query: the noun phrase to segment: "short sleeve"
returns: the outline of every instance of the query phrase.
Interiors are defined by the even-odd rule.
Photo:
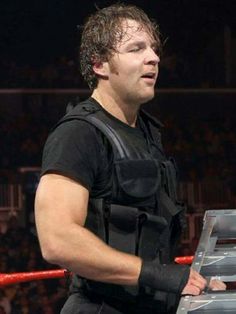
[[[102,154],[103,146],[102,148],[101,138],[99,138],[97,131],[94,126],[90,125],[88,122],[80,120],[74,120],[65,122],[57,127],[49,136],[44,147],[42,165],[42,175],[49,173],[58,173],[71,178],[83,184],[90,192],[96,180],[96,177],[100,170],[99,169],[104,161]]]

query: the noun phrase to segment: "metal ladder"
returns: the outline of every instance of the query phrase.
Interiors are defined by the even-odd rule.
[[[204,276],[208,281],[212,278],[220,279],[226,283],[235,282],[235,290],[217,291],[206,291],[202,294],[198,296],[183,296],[180,301],[177,311],[177,314],[197,313],[208,314],[212,313],[216,314],[229,313],[236,313],[236,209],[231,210],[227,209],[222,210],[209,210],[205,212],[203,227],[198,246],[193,260],[192,267],[194,269]]]

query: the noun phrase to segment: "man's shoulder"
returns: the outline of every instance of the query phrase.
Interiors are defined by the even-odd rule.
[[[90,97],[90,98],[78,103],[71,109],[67,113],[63,118],[63,119],[72,118],[79,118],[88,116],[90,114],[100,110],[101,107],[100,106],[94,99]]]
[[[70,109],[53,127],[51,131],[52,132],[59,129],[60,130],[75,130],[79,128],[83,128],[88,131],[94,130],[94,126],[91,123],[87,117],[92,113],[97,112],[95,111],[99,110],[99,106],[90,98],[86,100],[78,103],[72,107]]]

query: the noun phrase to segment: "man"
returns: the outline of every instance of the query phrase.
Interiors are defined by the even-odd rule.
[[[116,4],[98,11],[88,19],[83,30],[80,53],[81,71],[92,92],[91,98],[79,104],[60,121],[49,136],[44,150],[42,174],[36,197],[36,223],[43,257],[50,262],[70,270],[75,274],[71,288],[71,293],[61,313],[170,313],[175,310],[176,302],[181,294],[199,295],[207,285],[205,279],[196,272],[185,266],[171,264],[175,242],[181,228],[182,207],[177,203],[175,192],[175,169],[172,162],[165,157],[160,141],[159,129],[161,124],[139,109],[140,105],[154,98],[154,88],[158,73],[160,42],[157,26],[150,20],[143,11],[134,6]],[[214,283],[213,288],[223,288],[223,283]]]

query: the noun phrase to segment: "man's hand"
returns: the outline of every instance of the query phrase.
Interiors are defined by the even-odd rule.
[[[197,295],[201,294],[206,287],[207,286],[207,282],[199,273],[192,269],[191,268],[188,281],[181,294],[184,295],[188,294],[191,295]],[[210,290],[226,290],[226,286],[225,283],[217,279],[212,279],[209,284],[208,287]]]
[[[226,290],[226,284],[220,280],[218,279],[211,279],[208,287],[209,287],[210,290]]]
[[[192,269],[191,268],[188,281],[181,294],[184,295],[188,294],[191,295],[198,295],[202,293],[202,292],[205,288],[207,284],[207,282],[199,273]]]

